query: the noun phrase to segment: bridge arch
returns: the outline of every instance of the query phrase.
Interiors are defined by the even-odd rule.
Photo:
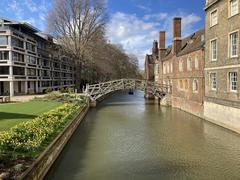
[[[116,80],[99,83],[97,84],[87,85],[84,93],[89,97],[92,102],[96,102],[99,99],[112,92],[122,90],[136,89],[138,90],[145,91],[145,93],[150,94],[161,99],[166,95],[171,93],[172,90],[170,85],[159,84],[159,83],[154,82],[145,80],[133,79],[118,79],[120,80]]]

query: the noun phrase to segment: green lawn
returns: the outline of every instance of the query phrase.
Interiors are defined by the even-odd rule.
[[[30,120],[38,116],[38,115],[48,111],[57,107],[61,105],[61,103],[60,102],[50,101],[49,102],[43,101],[32,101],[28,102],[12,104],[0,104],[0,131],[6,130],[22,122]]]

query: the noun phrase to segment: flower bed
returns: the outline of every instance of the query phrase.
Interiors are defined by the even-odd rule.
[[[34,119],[34,120],[22,123],[12,128],[8,131],[3,131],[0,135],[0,148],[3,153],[8,153],[10,152],[20,154],[30,153],[29,152],[33,153],[37,152],[49,138],[55,134],[68,122],[72,115],[74,115],[81,106],[74,104],[64,104],[58,108],[42,115]]]
[[[81,97],[77,95],[61,94],[54,97],[64,104],[59,107],[43,114],[28,122],[21,123],[7,131],[0,132],[0,180],[2,174],[6,173],[8,178],[12,178],[13,179],[27,168],[45,149],[57,136],[67,126],[68,126],[79,112],[86,104],[88,100],[84,97]],[[44,101],[48,100],[48,98],[45,98]]]

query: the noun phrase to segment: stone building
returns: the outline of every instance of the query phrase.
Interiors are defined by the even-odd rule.
[[[47,89],[58,89],[62,87],[74,87],[74,62],[61,51],[61,46],[54,42],[53,38],[51,36],[41,33],[37,29],[26,23],[19,22],[6,19],[0,19],[0,95],[8,95],[13,96],[15,95],[41,93]]]
[[[191,113],[198,116],[203,117],[203,105],[204,83],[203,71],[204,67],[204,28],[198,31],[185,38],[182,38],[181,19],[178,17],[173,19],[173,32],[172,45],[166,47],[166,34],[164,30],[159,33],[159,38],[158,59],[154,62],[155,69],[154,73],[155,81],[159,83],[171,86],[171,103],[173,107],[179,108],[183,110]]]
[[[240,74],[240,61],[239,40],[240,18],[239,10],[240,4],[239,0],[208,0],[205,7],[206,15],[205,25],[206,31],[206,40],[205,63],[205,91],[204,114],[205,118],[213,122],[236,131],[240,132],[240,88],[239,84]]]

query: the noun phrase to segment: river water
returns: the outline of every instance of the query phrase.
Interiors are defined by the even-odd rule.
[[[215,125],[207,122],[185,112],[171,108],[160,107],[149,100],[144,100],[142,92],[137,92],[133,95],[130,95],[126,92],[120,92],[109,97],[105,100],[95,109],[91,109],[48,174],[45,179],[54,180],[146,180],[173,179],[214,179],[218,180],[223,179],[240,179],[240,135],[239,135]]]

